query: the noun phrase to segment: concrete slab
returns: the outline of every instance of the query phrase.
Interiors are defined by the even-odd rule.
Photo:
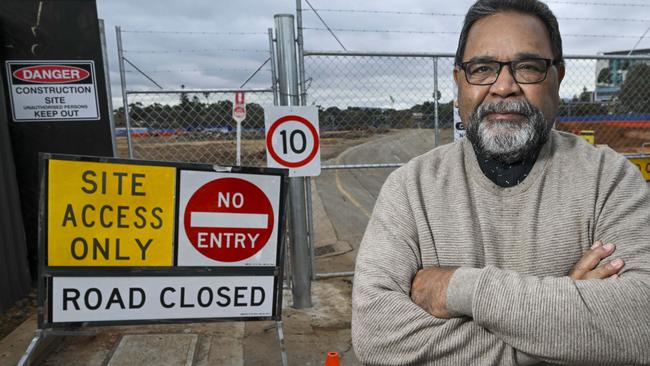
[[[190,366],[194,364],[195,355],[199,338],[198,334],[143,334],[139,335],[124,335],[121,339],[106,366],[130,366],[152,364],[150,365],[181,366]]]
[[[221,328],[219,332],[210,334],[203,334],[199,343],[195,365],[197,366],[220,365],[243,366],[244,358],[244,349],[243,345],[244,331],[245,326],[243,322],[237,323],[228,323],[227,329]]]

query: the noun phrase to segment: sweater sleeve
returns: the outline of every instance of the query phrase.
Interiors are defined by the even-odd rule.
[[[453,305],[453,310],[473,317],[474,321],[518,349],[543,361],[565,364],[650,364],[650,241],[647,232],[650,222],[650,191],[637,170],[625,161],[619,170],[614,184],[603,192],[594,230],[595,239],[614,243],[618,246],[611,259],[621,258],[627,261],[619,279],[573,281],[568,277],[555,277],[539,278],[491,267],[483,268],[480,272],[463,270],[468,281],[453,286],[474,286],[473,295],[464,299],[471,302],[471,315],[462,297],[466,290],[454,288],[453,298],[446,303]]]
[[[356,355],[363,364],[379,365],[438,364],[442,365],[487,364],[512,365],[533,360],[520,355],[510,346],[468,318],[440,319],[433,317],[411,301],[410,296],[411,281],[421,266],[421,260],[414,219],[403,187],[405,183],[398,180],[394,172],[383,186],[368,225],[357,257],[353,291],[352,326],[352,339]]]

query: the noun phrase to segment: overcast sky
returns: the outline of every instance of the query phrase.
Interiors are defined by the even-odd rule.
[[[98,14],[105,23],[114,107],[121,105],[115,26],[121,26],[124,31],[122,38],[126,57],[166,89],[179,89],[182,84],[187,88],[205,89],[216,88],[238,88],[268,57],[268,42],[267,29],[273,27],[273,15],[283,13],[296,14],[295,0],[256,1],[252,0],[195,0],[183,1],[159,0],[155,2],[127,0],[97,0]],[[458,34],[448,34],[443,32],[459,32],[463,18],[455,14],[464,14],[473,0],[415,0],[389,1],[309,0],[330,27],[337,30],[336,35],[348,50],[367,51],[437,52],[454,53],[457,44]],[[630,49],[650,25],[650,0],[572,0],[568,1],[547,1],[559,20],[563,38],[565,55],[586,54]],[[304,32],[305,50],[343,50],[328,31],[307,29]],[[139,90],[157,89],[155,85],[126,65],[128,89]],[[325,28],[307,3],[303,0],[303,26],[307,28]],[[270,84],[270,68],[267,64],[246,86],[256,88],[268,88]],[[636,48],[650,48],[649,33]],[[136,33],[132,31],[178,32],[174,33]],[[342,30],[365,30],[369,32],[351,32]],[[255,34],[218,34],[227,32]],[[404,13],[436,13],[432,14],[408,14]],[[610,20],[594,20],[605,17]],[[403,12],[395,14],[385,12]]]

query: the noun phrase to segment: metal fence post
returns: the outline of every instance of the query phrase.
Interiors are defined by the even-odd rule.
[[[304,62],[304,45],[302,21],[302,0],[296,0],[297,47],[299,79],[300,97],[300,102],[302,106],[307,105],[307,97]],[[308,234],[309,255],[310,257],[311,279],[315,281],[315,261],[314,242],[312,195],[312,190],[311,177],[306,177],[306,206]]]
[[[439,114],[439,101],[438,78],[438,58],[434,57],[434,100],[434,127],[435,131],[434,132],[435,147],[438,147],[440,143]]]
[[[118,59],[120,74],[121,84],[123,103],[123,111],[124,121],[126,125],[127,141],[128,148],[129,158],[133,158],[133,152],[131,135],[131,131],[128,102],[126,86],[126,77],[125,73],[123,52],[121,34],[121,27],[116,25],[116,35],[118,55]]]
[[[297,46],[299,81],[300,97],[300,101],[301,105],[307,105],[306,96],[306,87],[304,63],[304,50],[302,20],[302,11],[301,4],[302,0],[296,0],[297,29]]]
[[[99,25],[100,40],[101,44],[103,64],[104,68],[104,76],[106,87],[110,128],[113,147],[113,156],[117,158],[117,143],[115,133],[115,124],[113,112],[112,96],[109,67],[107,53],[106,37],[105,36],[104,19],[98,19]]]
[[[269,47],[271,68],[271,76],[272,84],[271,89],[273,92],[273,104],[277,106],[278,104],[278,94],[276,68],[277,67],[276,56],[274,45],[273,32],[272,28],[268,28]]]
[[[308,247],[305,194],[305,179],[301,177],[291,177],[290,182],[290,207],[291,229],[291,252],[293,279],[292,293],[293,297],[293,307],[298,308],[308,308],[312,306],[311,295],[310,261]],[[284,14],[279,14],[274,16],[276,31],[278,55],[278,62],[280,97],[280,104],[295,106],[300,104],[294,23],[294,15]]]

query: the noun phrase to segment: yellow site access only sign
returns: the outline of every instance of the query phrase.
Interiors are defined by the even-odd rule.
[[[48,231],[47,266],[173,266],[174,211],[175,205],[176,169],[172,167],[64,160],[48,160],[48,210],[47,215]]]

